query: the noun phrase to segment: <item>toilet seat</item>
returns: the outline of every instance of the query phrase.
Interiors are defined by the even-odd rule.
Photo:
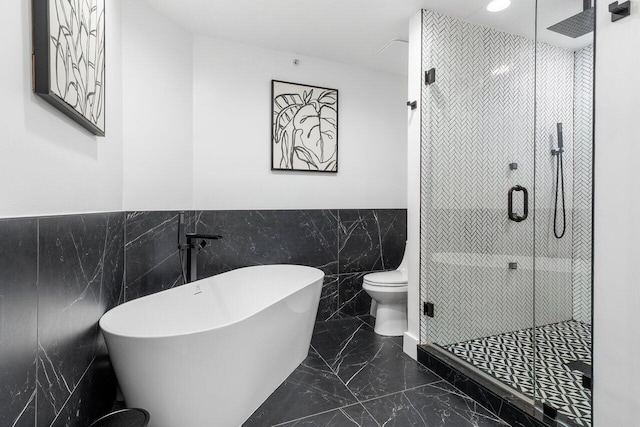
[[[375,273],[371,273],[364,276],[363,280],[364,284],[372,286],[385,287],[398,287],[407,286],[408,283],[406,275],[403,271],[397,270],[393,271],[381,272]]]
[[[406,283],[404,284],[384,285],[369,283],[365,281],[362,286],[365,291],[368,290],[385,293],[399,293],[408,292],[408,286]]]

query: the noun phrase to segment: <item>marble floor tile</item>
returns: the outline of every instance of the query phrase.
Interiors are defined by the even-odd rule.
[[[472,427],[506,426],[503,421],[473,400],[403,353],[401,337],[382,337],[373,332],[371,315],[356,317],[341,317],[335,320],[316,323],[309,356],[305,361],[269,398],[243,425],[264,427],[279,426],[285,427],[302,426],[335,427],[417,426]]]
[[[380,426],[366,410],[361,404],[356,404],[350,406],[319,414],[278,425],[284,427],[348,427],[378,427]]]
[[[311,349],[307,358],[285,381],[254,413],[243,425],[248,426],[269,426],[293,420],[346,406],[357,402],[355,398],[315,351]]]
[[[374,317],[369,314],[365,314],[363,315],[357,316],[361,321],[367,324],[372,327],[376,326],[375,325],[375,317]]]
[[[393,338],[380,336],[374,333],[373,328],[356,318],[324,322],[330,325],[318,325],[312,340],[312,345],[357,398],[362,400],[397,392],[410,388],[439,381],[439,377],[407,356]]]
[[[376,318],[370,315],[370,314],[367,314],[363,315],[357,316],[360,320],[368,325],[374,329],[375,325]],[[387,339],[391,341],[402,348],[403,348],[403,336],[396,336],[394,337],[387,337]]]
[[[439,377],[427,369],[421,366],[408,356],[394,343],[388,341],[380,345],[368,348],[360,353],[354,353],[344,357],[340,361],[337,370],[338,375],[357,398],[361,400],[380,396],[414,387],[439,381]]]
[[[335,359],[341,352],[346,345],[348,345],[355,335],[362,330],[372,329],[355,317],[340,317],[333,320],[316,323],[313,334],[312,341],[312,345],[326,361]],[[376,338],[370,335],[370,338]]]
[[[477,427],[508,426],[505,422],[444,381],[408,390],[380,398],[364,402],[363,405],[373,416],[379,424],[389,427],[396,426],[400,427],[415,426],[444,427]]]

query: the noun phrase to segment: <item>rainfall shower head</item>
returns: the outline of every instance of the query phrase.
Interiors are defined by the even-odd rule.
[[[547,28],[547,29],[569,37],[577,38],[593,31],[594,25],[594,9],[591,5],[591,0],[583,0],[583,11]]]

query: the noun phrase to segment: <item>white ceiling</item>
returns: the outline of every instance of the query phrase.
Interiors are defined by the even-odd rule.
[[[536,0],[512,0],[512,5],[506,10],[496,13],[485,11],[490,0],[146,0],[148,4],[168,16],[178,24],[196,34],[360,66],[381,71],[405,75],[407,66],[407,43],[393,41],[383,52],[378,52],[393,39],[408,39],[408,20],[420,9],[428,9],[500,30],[534,38]],[[539,40],[573,50],[583,47],[591,43],[592,33],[576,40],[548,31],[547,27],[582,11],[582,0],[538,0]]]

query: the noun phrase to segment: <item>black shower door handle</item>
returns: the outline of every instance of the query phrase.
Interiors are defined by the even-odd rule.
[[[528,192],[526,188],[519,185],[516,185],[509,190],[508,195],[508,216],[510,220],[517,222],[523,221],[527,218],[528,214]],[[514,191],[522,191],[524,196],[523,207],[524,211],[522,216],[517,215],[513,210],[513,195]]]

